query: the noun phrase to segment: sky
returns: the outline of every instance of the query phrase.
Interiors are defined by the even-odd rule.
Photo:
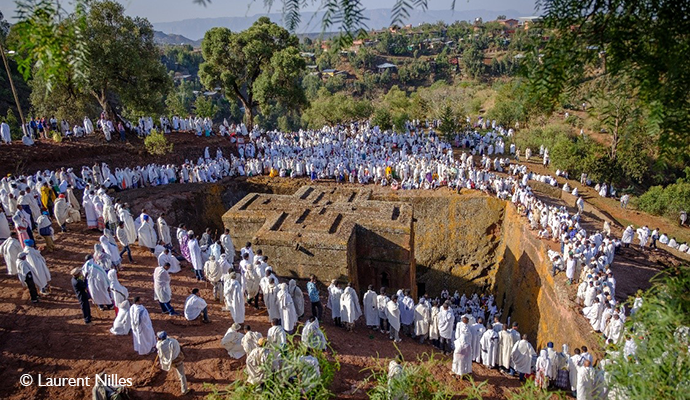
[[[145,17],[152,23],[167,22],[196,18],[241,17],[264,13],[268,11],[264,4],[264,0],[211,0],[210,4],[205,7],[194,3],[193,0],[116,0],[125,6],[127,15]],[[456,0],[455,10],[471,10],[475,9],[498,10],[514,9],[528,15],[534,14],[534,0]],[[0,0],[0,10],[10,22],[15,22],[15,0]],[[391,8],[396,0],[362,0],[367,9]],[[428,0],[430,9],[441,10],[450,9],[452,0]],[[282,0],[274,0],[275,3],[271,11],[280,12]],[[309,11],[315,11],[322,1],[316,0],[315,5],[305,8]],[[61,3],[70,3],[72,0],[62,0]],[[310,4],[313,0],[307,0]]]

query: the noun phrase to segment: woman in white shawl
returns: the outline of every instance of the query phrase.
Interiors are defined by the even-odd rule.
[[[100,266],[103,270],[107,272],[112,266],[112,261],[109,254],[104,249],[100,242],[95,244],[94,245],[94,253],[92,257],[94,262]]]
[[[326,346],[326,340],[324,335],[319,326],[318,320],[312,315],[305,324],[302,331],[301,340],[306,343],[307,347],[320,350],[325,350]]]
[[[34,241],[29,239],[25,240],[25,247],[22,253],[26,255],[26,260],[29,264],[32,271],[33,279],[36,286],[42,293],[46,293],[48,289],[48,286],[51,280],[51,275],[44,258],[37,249],[34,248]]]
[[[194,232],[190,230],[188,233],[189,239],[187,245],[190,258],[197,280],[201,281],[204,280],[203,270],[204,264],[201,253],[201,249],[199,245],[198,241],[196,237],[194,237]]]
[[[157,225],[159,237],[162,242],[167,246],[171,246],[172,244],[170,229],[167,223],[164,218],[166,214],[162,213],[157,220]]]
[[[110,330],[113,335],[128,335],[131,329],[130,310],[130,302],[126,299],[119,303],[116,303],[117,307],[117,315]]]
[[[547,389],[549,384],[549,380],[554,377],[549,376],[551,368],[551,360],[548,358],[546,349],[542,349],[538,358],[537,359],[535,367],[536,372],[535,375],[535,384],[542,389]]]
[[[111,265],[115,267],[119,267],[121,263],[121,259],[118,246],[115,241],[110,232],[107,228],[99,239],[102,247],[105,253],[109,255],[111,261]]]
[[[292,334],[297,320],[297,316],[292,298],[288,292],[288,286],[285,282],[279,285],[279,290],[277,296],[278,305],[280,310],[281,323],[283,328],[288,334]]]
[[[100,309],[112,309],[112,300],[109,293],[110,285],[106,270],[104,269],[93,260],[91,255],[87,255],[86,260],[82,268],[82,273],[87,280],[89,292],[94,303],[99,306]],[[98,243],[95,245],[101,247]]]
[[[297,316],[298,319],[304,315],[304,296],[301,288],[297,285],[295,280],[291,279],[288,283],[288,291],[292,298]]]
[[[244,307],[245,300],[243,294],[241,285],[236,278],[237,276],[236,272],[233,271],[223,276],[224,284],[224,288],[223,293],[227,310],[230,311],[234,322],[240,324],[244,322],[245,318],[245,305]]]
[[[355,321],[362,315],[361,308],[357,295],[354,289],[352,288],[349,282],[340,299],[340,304],[341,310],[340,312],[342,321],[344,322],[349,332],[352,331]]]
[[[129,294],[127,289],[120,283],[117,277],[117,270],[111,268],[107,275],[110,282],[110,288],[112,297],[115,305],[119,308],[119,304],[127,300]]]
[[[244,336],[240,331],[242,326],[239,323],[235,322],[228,330],[224,336],[221,340],[221,344],[227,351],[229,356],[235,359],[239,359],[246,354],[243,347],[242,346],[242,340]]]

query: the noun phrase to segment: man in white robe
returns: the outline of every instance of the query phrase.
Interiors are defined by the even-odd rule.
[[[593,400],[594,398],[593,393],[595,388],[596,374],[595,370],[591,366],[591,361],[588,359],[582,359],[582,365],[577,367],[577,383],[576,388],[577,396],[577,400]]]
[[[487,329],[482,336],[480,340],[480,344],[482,356],[482,363],[487,367],[493,369],[498,363],[499,346],[498,345],[499,337],[497,332],[493,329]]]
[[[10,237],[5,240],[0,247],[0,251],[5,261],[7,267],[8,275],[17,275],[18,271],[17,262],[18,264],[18,256],[22,251],[22,246],[16,238],[16,232],[10,232]]]
[[[213,288],[213,294],[214,300],[220,300],[223,294],[222,270],[220,264],[216,260],[215,256],[211,255],[204,265],[204,273],[207,280]]]
[[[99,265],[94,261],[91,255],[87,255],[85,262],[82,267],[82,272],[87,281],[89,293],[92,299],[93,303],[97,305],[101,310],[108,309],[112,309],[112,299],[109,292],[110,282],[107,276],[107,272]]]
[[[483,317],[478,317],[475,323],[471,325],[469,329],[472,337],[472,357],[475,362],[480,363],[482,354],[481,350],[480,341],[483,335],[487,331],[483,323]],[[511,347],[512,350],[512,344]]]
[[[235,255],[235,250],[234,245],[231,238],[229,229],[225,229],[225,233],[220,236],[220,242],[223,248],[226,255],[227,255],[227,259],[230,264],[233,264]]]
[[[140,297],[134,297],[134,303],[129,309],[134,349],[139,355],[146,355],[155,351],[156,347],[156,336],[154,332],[149,314],[146,308],[141,303]]]
[[[453,312],[450,308],[450,304],[447,300],[443,305],[439,313],[438,318],[438,324],[440,340],[440,347],[444,354],[448,354],[451,350],[451,343],[454,324],[454,317]]]
[[[303,328],[301,336],[301,340],[306,343],[307,347],[316,349],[321,350],[325,350],[326,346],[326,340],[324,335],[320,328],[319,323],[315,316],[311,316],[305,324]]]
[[[351,283],[348,283],[340,299],[340,313],[342,322],[344,323],[348,331],[352,331],[354,328],[355,322],[362,314],[357,294],[351,286]]]
[[[116,318],[113,322],[113,326],[110,328],[110,332],[114,335],[128,335],[131,329],[131,323],[129,309],[130,311],[130,305],[129,301],[125,299],[125,300],[121,302],[116,304],[118,309]]]
[[[370,328],[374,330],[378,329],[379,323],[379,318],[377,304],[377,295],[375,291],[373,291],[373,285],[369,285],[367,291],[363,297],[363,311],[366,321],[366,325]]]
[[[429,333],[429,327],[431,320],[431,312],[430,308],[422,297],[419,302],[416,306],[414,310],[415,314],[414,321],[414,332],[415,336],[419,339],[419,343],[423,344]]]
[[[400,310],[398,304],[398,295],[392,295],[386,306],[386,315],[390,329],[389,330],[389,339],[393,340],[397,343],[402,341],[399,337],[399,333],[401,325],[400,316]]]
[[[328,295],[327,307],[331,309],[332,318],[335,325],[339,327],[342,326],[341,315],[340,300],[343,292],[341,288],[339,283],[334,278],[328,288]]]
[[[266,281],[267,283],[262,289],[264,297],[265,306],[267,307],[267,312],[269,321],[272,321],[274,319],[280,319],[281,315],[277,296],[278,292],[278,286],[276,283],[277,279],[272,276],[269,276]],[[267,270],[267,276],[271,273]]]
[[[247,357],[246,363],[247,383],[251,385],[261,385],[266,378],[266,374],[267,370],[266,365],[273,360],[275,362],[277,357],[270,349],[266,347],[267,340],[264,338],[259,338],[257,345],[259,345],[250,352]],[[278,365],[275,366],[277,369]]]
[[[181,271],[180,264],[179,260],[174,256],[173,256],[167,247],[158,257],[158,265],[161,266],[166,264],[170,264],[170,268],[168,269],[168,273],[177,273]]]
[[[401,322],[403,333],[412,336],[414,335],[414,310],[415,306],[414,301],[410,295],[410,289],[405,289],[400,299],[399,303],[401,314]]]
[[[168,337],[166,331],[160,331],[157,335],[157,339],[156,348],[158,352],[158,358],[160,362],[161,369],[168,372],[171,368],[175,368],[181,384],[181,394],[184,395],[188,393],[187,382],[184,366],[184,355],[177,340],[173,338]]]
[[[281,324],[280,320],[276,318],[272,320],[272,327],[268,331],[267,336],[268,342],[278,347],[285,345],[287,342],[287,338],[286,333],[284,329]]]
[[[300,287],[299,287],[294,279],[291,279],[288,283],[288,291],[293,301],[298,321],[304,314],[304,295]]]
[[[157,220],[158,237],[163,243],[167,247],[172,246],[172,242],[171,238],[170,229],[167,223],[164,218],[166,213],[162,213]]]
[[[241,341],[242,347],[244,351],[247,355],[251,353],[254,348],[258,347],[258,342],[262,337],[261,333],[254,331],[252,331],[250,325],[246,325],[243,329],[244,335]]]
[[[188,231],[189,239],[187,244],[189,251],[191,262],[198,281],[204,281],[203,270],[204,265],[203,260],[201,254],[201,249],[197,239],[194,235],[193,231]]]
[[[458,325],[454,346],[455,346],[452,365],[452,372],[457,375],[461,376],[472,373],[472,357],[471,336],[467,324],[469,321],[465,316],[463,319]]]
[[[294,333],[294,328],[297,321],[297,317],[292,298],[288,291],[288,286],[285,282],[279,285],[279,290],[277,294],[277,300],[280,312],[282,328],[289,334]]]
[[[156,267],[153,274],[154,284],[154,300],[158,301],[161,308],[162,312],[171,315],[180,315],[173,308],[170,303],[171,302],[172,292],[170,284],[171,280],[170,276],[168,272],[171,264],[167,263],[163,265]]]
[[[242,291],[241,284],[238,282],[236,273],[234,271],[224,276],[227,278],[224,284],[224,292],[225,306],[228,311],[230,311],[234,322],[239,324],[244,323],[245,317],[245,300]]]
[[[527,340],[527,335],[523,333],[522,339],[515,343],[511,353],[511,357],[514,363],[516,371],[519,375],[520,380],[523,381],[525,374],[531,374],[531,368],[532,358],[536,353],[533,347]]]
[[[144,213],[142,223],[138,229],[138,233],[139,245],[143,247],[147,248],[151,250],[156,246],[157,240],[157,236],[150,218],[150,217]]]
[[[512,347],[514,345],[512,336],[508,330],[508,325],[504,324],[502,330],[498,333],[499,337],[498,346],[499,350],[498,363],[499,367],[502,371],[507,372],[510,370],[510,364]]]
[[[242,346],[242,342],[244,335],[241,331],[241,326],[239,323],[235,322],[228,330],[224,336],[221,340],[221,344],[227,351],[229,356],[235,359],[239,359],[246,354]]]
[[[29,292],[32,303],[38,303],[39,301],[38,290],[37,292],[36,286],[33,280],[33,273],[31,267],[26,259],[26,253],[20,253],[17,258],[18,258],[16,265],[17,271],[17,276],[23,287],[27,288]]]
[[[202,321],[204,323],[210,323],[208,316],[207,309],[207,305],[206,301],[199,296],[199,289],[194,288],[191,293],[187,298],[185,302],[184,311],[184,315],[187,320],[192,321],[203,316]]]

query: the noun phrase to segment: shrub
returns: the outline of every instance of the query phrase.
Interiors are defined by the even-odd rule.
[[[168,142],[168,141],[164,134],[153,129],[149,135],[145,138],[144,143],[146,149],[149,154],[153,155],[157,155],[161,156],[171,152],[173,148],[173,144]]]
[[[288,342],[284,348],[276,350],[274,354],[280,354],[280,368],[276,371],[272,370],[273,362],[269,361],[265,364],[266,372],[266,379],[263,386],[249,385],[245,379],[239,379],[224,389],[219,389],[212,385],[204,385],[213,391],[206,399],[213,400],[299,400],[303,399],[322,400],[333,398],[333,394],[328,389],[333,381],[335,374],[340,367],[333,354],[332,361],[327,356],[325,352],[311,349],[311,354],[319,361],[320,379],[314,379],[314,375],[309,374],[309,370],[304,368],[306,364],[299,358],[307,354],[308,348],[301,342],[295,342],[295,335],[288,337]]]
[[[436,362],[433,357],[424,362],[420,358],[417,364],[403,363],[403,372],[395,378],[389,384],[388,377],[388,364],[384,364],[379,359],[377,363],[378,367],[369,368],[371,375],[365,380],[365,384],[373,382],[374,386],[367,392],[370,400],[388,400],[395,399],[418,400],[447,400],[453,397],[451,392],[434,377],[427,364]]]
[[[690,183],[681,178],[677,182],[666,187],[657,186],[653,186],[638,199],[637,204],[640,209],[648,213],[655,215],[664,215],[673,219],[677,218],[681,210],[690,211]]]

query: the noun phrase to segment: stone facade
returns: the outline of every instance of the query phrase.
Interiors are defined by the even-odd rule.
[[[371,188],[304,186],[293,195],[284,195],[252,193],[247,195],[223,215],[223,225],[230,230],[235,247],[239,249],[250,241],[255,249],[261,248],[278,275],[297,278],[307,278],[313,272],[324,283],[337,279],[350,281],[360,293],[365,291],[369,284],[396,288],[406,287],[416,291],[415,278],[413,207],[408,203],[371,200]]]

